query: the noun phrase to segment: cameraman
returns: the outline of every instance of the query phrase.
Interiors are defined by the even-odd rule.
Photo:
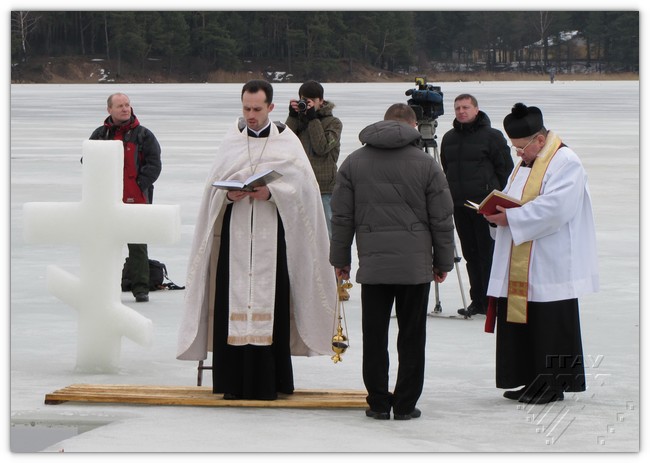
[[[285,123],[299,138],[310,162],[319,185],[323,206],[325,211],[328,233],[331,239],[331,211],[330,202],[337,172],[337,165],[340,149],[340,142],[342,127],[341,121],[332,114],[334,104],[324,99],[324,89],[320,83],[311,80],[302,84],[299,90],[300,100],[290,99],[289,115]]]

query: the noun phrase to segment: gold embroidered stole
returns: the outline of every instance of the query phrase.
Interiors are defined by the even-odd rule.
[[[277,208],[273,202],[244,199],[233,204],[230,227],[229,320],[227,343],[231,345],[272,345],[273,321],[275,298],[277,247],[277,231],[278,227]]]
[[[513,243],[510,260],[507,314],[507,322],[527,324],[527,310],[528,288],[530,260],[533,241],[527,241],[517,246]],[[524,186],[521,199],[524,204],[536,198],[540,193],[545,174],[550,163],[561,144],[561,139],[552,132],[548,132],[545,144],[535,160],[528,178]],[[517,166],[518,170],[522,163]],[[517,175],[516,171],[513,178]]]
[[[230,224],[229,281],[229,318],[227,344],[236,346],[247,345],[271,345],[273,341],[273,332],[276,278],[278,214],[274,201],[260,201],[247,198],[233,203]],[[248,160],[252,162],[250,148],[260,153],[255,166],[251,165],[251,176],[259,163],[265,148],[278,144],[270,138],[277,136],[277,127],[272,123],[270,137],[258,138],[249,137],[245,129],[240,136],[246,138],[245,143],[235,143],[229,148],[232,154],[239,154],[238,159],[246,158],[242,155],[242,151],[248,154]]]

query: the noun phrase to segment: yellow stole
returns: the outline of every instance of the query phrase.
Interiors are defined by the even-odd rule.
[[[507,313],[507,322],[527,324],[527,306],[529,270],[531,253],[533,241],[527,241],[517,246],[513,243],[510,260]],[[547,134],[546,143],[535,160],[528,178],[524,186],[521,199],[524,204],[536,198],[540,193],[544,176],[551,161],[562,143],[559,137],[549,130]],[[512,178],[515,177],[521,164],[520,162]]]

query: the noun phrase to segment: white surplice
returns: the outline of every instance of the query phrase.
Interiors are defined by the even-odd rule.
[[[528,294],[528,301],[546,302],[577,298],[584,294],[598,291],[599,285],[595,227],[586,173],[577,155],[570,148],[563,146],[558,151],[550,163],[543,179],[541,191],[539,196],[520,207],[506,210],[508,226],[497,226],[492,267],[487,294],[496,297],[507,297],[511,249],[514,241],[515,246],[527,241],[533,241],[531,253]],[[515,169],[503,191],[513,197],[520,198],[531,168],[521,166]]]

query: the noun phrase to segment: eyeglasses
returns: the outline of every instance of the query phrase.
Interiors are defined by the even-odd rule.
[[[538,132],[534,134],[531,139],[525,146],[521,148],[513,146],[511,147],[516,153],[523,154],[525,150],[535,139],[539,132]]]

